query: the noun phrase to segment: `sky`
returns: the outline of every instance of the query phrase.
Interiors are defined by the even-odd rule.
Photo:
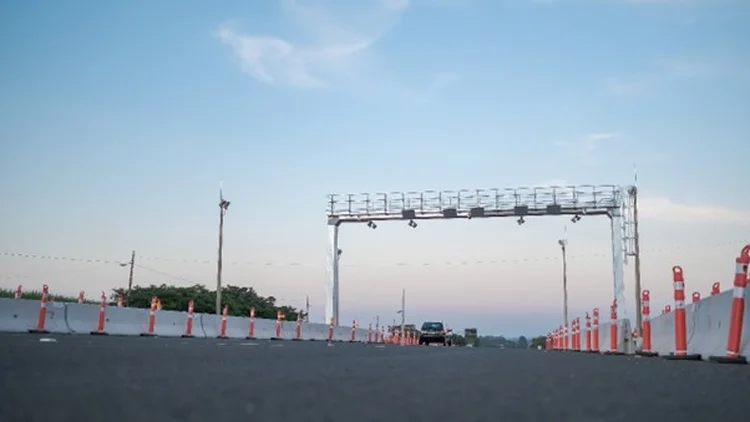
[[[643,280],[657,310],[671,301],[671,267],[683,266],[688,290],[708,294],[714,281],[730,286],[737,254],[750,240],[750,204],[746,171],[750,148],[750,3],[742,0],[290,0],[201,2],[72,0],[66,1],[0,2],[0,247],[0,287],[32,289],[47,283],[55,293],[94,296],[127,283],[128,268],[120,266],[136,250],[135,284],[215,285],[219,186],[231,204],[225,220],[224,283],[246,286],[300,308],[310,297],[312,321],[323,321],[327,276],[327,194],[345,193],[497,188],[567,184],[633,184],[635,165],[638,173]],[[570,316],[608,306],[613,295],[609,221],[587,216],[574,225],[565,217],[531,218],[521,227],[512,218],[423,222],[414,230],[402,222],[383,223],[374,231],[363,225],[346,225],[341,232],[341,319],[365,323],[396,319],[402,289],[407,289],[407,323],[439,319],[458,330],[475,326],[483,334],[543,334],[562,322],[561,252],[556,240],[568,236]],[[633,261],[626,266],[626,315],[633,315]],[[12,257],[16,253],[67,259]]]

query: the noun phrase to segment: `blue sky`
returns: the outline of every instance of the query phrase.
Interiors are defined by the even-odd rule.
[[[733,259],[750,237],[750,206],[745,169],[750,155],[750,4],[737,0],[389,0],[335,1],[270,1],[140,2],[3,2],[0,6],[0,172],[0,252],[125,261],[137,250],[136,283],[214,284],[219,182],[232,203],[226,219],[225,282],[246,285],[300,307],[309,294],[315,318],[322,320],[326,279],[326,193],[531,186],[553,183],[628,184],[637,163],[641,196],[644,283],[657,307],[671,298],[670,267],[683,265],[689,290],[708,291],[713,282],[731,283]],[[412,231],[404,223],[383,224],[376,230],[347,225],[342,232],[341,319],[393,319],[404,287],[413,320],[441,318],[456,327],[477,326],[482,332],[512,334],[545,332],[560,321],[560,264],[557,242],[566,225],[570,244],[571,307],[574,314],[609,304],[612,293],[608,221],[589,217],[574,226],[566,219],[544,218],[518,227],[513,220],[429,222]],[[56,292],[95,294],[125,284],[128,272],[116,265],[0,256],[0,285],[35,287],[46,281]],[[626,267],[628,289],[632,286],[632,267]]]

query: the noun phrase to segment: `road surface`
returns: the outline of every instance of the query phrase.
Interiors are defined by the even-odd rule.
[[[746,420],[750,414],[750,368],[746,366],[724,366],[700,362],[671,362],[659,359],[521,350],[478,348],[407,347],[338,343],[312,342],[77,336],[45,336],[1,333],[0,338],[0,420],[32,422],[67,421],[157,421],[162,422],[251,421],[349,422],[440,421],[478,422],[485,421],[648,421],[705,422],[712,420]]]

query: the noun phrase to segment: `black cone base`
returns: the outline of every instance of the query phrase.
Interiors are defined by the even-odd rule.
[[[696,361],[700,361],[701,359],[701,355],[699,354],[694,354],[678,355],[671,353],[668,355],[662,357],[666,360],[677,360]]]
[[[710,356],[708,360],[714,363],[731,364],[747,364],[747,359],[743,356],[732,357],[722,356]]]

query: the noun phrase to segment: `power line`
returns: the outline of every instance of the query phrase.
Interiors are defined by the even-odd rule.
[[[365,263],[342,263],[342,267],[360,268],[367,267],[388,267],[395,266],[399,267],[452,266],[516,264],[530,262],[553,261],[560,261],[560,257],[556,255],[549,256],[519,257],[483,260],[462,260],[435,262],[398,262],[369,264]],[[0,252],[0,256],[14,257],[28,259],[39,259],[91,264],[111,264],[123,267],[128,266],[128,262],[117,260],[91,259],[23,253]],[[747,244],[747,240],[729,241],[709,243],[700,243],[668,247],[644,249],[641,253],[651,254],[678,251],[716,249],[721,247],[742,245]],[[231,265],[261,267],[321,267],[322,263],[240,261],[224,262]],[[200,264],[215,264],[215,260],[156,257],[152,256],[137,256],[139,261],[147,261],[167,263]],[[571,260],[597,258],[611,258],[611,251],[601,253],[577,254],[568,255],[566,259]],[[149,269],[140,265],[135,265],[140,268]]]
[[[182,281],[193,284],[203,284],[185,278],[180,276],[175,275],[158,270],[143,266],[144,265],[135,264],[135,267],[141,269],[160,275],[166,277]]]
[[[115,260],[91,259],[76,258],[60,256],[56,256],[22,253],[18,253],[0,252],[0,256],[16,257],[32,259],[39,259],[74,262],[93,264],[116,264],[123,267],[128,265],[128,263],[123,261]]]

